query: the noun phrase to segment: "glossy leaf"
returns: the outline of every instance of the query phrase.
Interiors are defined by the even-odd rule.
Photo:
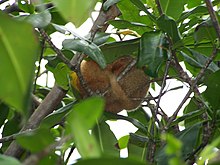
[[[51,134],[49,130],[47,129],[39,129],[32,132],[30,132],[26,134],[21,135],[16,138],[16,140],[23,148],[27,149],[32,152],[38,152],[42,150],[46,147],[53,143],[54,141],[54,139]]]
[[[186,1],[186,0],[160,0],[160,2],[162,9],[165,15],[166,14],[168,16],[169,16],[175,19],[176,21],[179,18],[182,13],[184,9],[184,5]]]
[[[92,134],[94,134],[97,140],[98,141],[104,155],[109,156],[119,157],[120,156],[120,152],[119,149],[117,149],[115,145],[117,144],[117,140],[114,134],[110,129],[109,125],[105,122],[104,121],[100,123],[97,123],[94,129],[92,130]]]
[[[147,17],[148,16],[140,16],[140,12],[138,8],[132,3],[131,2],[130,0],[124,0],[119,2],[118,2],[117,6],[118,6],[122,14],[123,21],[124,20],[126,20],[130,22],[136,22],[146,24],[148,24],[149,20]]]
[[[106,62],[101,50],[100,49],[98,46],[93,43],[90,43],[84,40],[67,39],[63,41],[63,47],[66,49],[68,49],[84,53],[90,57],[100,65],[100,67],[105,68],[106,66]]]
[[[194,1],[189,1],[187,2],[187,6],[188,8],[192,8],[198,6],[202,4],[203,0],[192,0]]]
[[[172,39],[174,43],[178,42],[181,38],[181,36],[177,27],[176,22],[172,19],[165,15],[162,15],[162,16],[158,18],[157,23],[158,27],[163,31],[167,33]]]
[[[150,13],[142,2],[141,0],[130,0],[131,2],[141,10],[145,12],[151,19],[152,20],[155,22],[156,22],[156,20],[155,16]]]
[[[138,60],[137,64],[140,68],[146,65],[147,66],[148,74],[153,77],[156,77],[160,66],[164,60],[162,45],[163,43],[163,34],[161,33],[146,33],[141,37],[140,44]]]
[[[0,164],[4,165],[8,164],[6,165],[22,165],[18,160],[12,157],[4,155],[0,155]]]
[[[147,165],[147,164],[138,160],[133,159],[129,158],[117,158],[119,159],[113,158],[101,158],[99,159],[89,159],[81,160],[76,163],[76,165],[104,165],[102,164],[107,165],[114,165],[112,164],[117,165]]]
[[[209,58],[202,54],[196,51],[189,49],[190,53],[191,53],[192,57],[191,57],[185,53],[183,52],[180,53],[183,55],[183,56],[186,62],[187,62],[194,67],[201,68],[203,68],[208,60]],[[212,61],[208,68],[208,70],[213,71],[211,72],[215,72],[220,69],[219,68],[214,62],[213,62]]]
[[[147,130],[147,127],[146,127],[141,123],[137,120],[133,118],[128,117],[116,114],[112,114],[112,113],[105,112],[104,114],[106,115],[104,116],[108,118],[106,119],[120,119],[125,120],[131,123],[139,129],[140,129],[141,132],[149,136],[151,136]]]
[[[31,87],[31,83],[34,70],[34,64],[37,56],[38,50],[38,43],[35,37],[33,28],[28,24],[23,22],[16,21],[9,17],[1,13],[0,14],[0,59],[1,63],[0,68],[0,98],[8,104],[14,107],[21,112],[25,112],[28,106],[29,91]]]
[[[56,80],[57,85],[64,89],[64,90],[68,90],[69,88],[69,75],[70,71],[69,67],[65,64],[63,63],[59,63],[56,67],[53,72],[55,80]]]
[[[92,98],[92,97],[79,103],[78,105],[74,106],[71,112],[68,116],[67,120],[69,124],[69,129],[73,135],[75,144],[78,150],[82,157],[83,158],[96,158],[101,156],[101,151],[99,146],[93,135],[89,134],[88,130],[92,127],[93,127],[96,122],[100,116],[103,110],[104,106],[104,104],[103,99],[96,97]]]
[[[52,0],[52,1],[61,14],[66,20],[71,22],[74,23],[75,26],[78,27],[83,23],[84,23],[89,16],[89,15],[92,11],[93,10],[95,5],[97,1],[98,0],[90,0],[92,1],[84,0],[79,0],[81,1],[75,0]]]
[[[129,142],[127,147],[128,149],[128,155],[129,157],[133,157],[137,158],[142,161],[146,161],[147,148],[148,142],[149,141],[148,138],[147,138],[138,134],[140,134],[140,131],[137,131],[135,134],[131,133],[130,132],[130,137]]]
[[[129,140],[130,136],[128,135],[126,135],[122,137],[118,140],[118,145],[120,149],[123,149],[127,147]]]
[[[100,48],[102,51],[107,62],[107,63],[111,63],[112,62],[116,59],[120,57],[128,54],[131,55],[137,56],[138,52],[139,42],[140,44],[140,39],[133,39],[131,40],[119,42],[115,42],[103,44]]]
[[[19,20],[23,20],[31,24],[32,24],[33,27],[38,28],[42,28],[48,26],[52,18],[51,19],[51,15],[46,9],[44,12],[33,14],[27,16],[23,16],[19,18]]]
[[[75,103],[76,102],[72,102],[68,104],[69,105],[64,106],[61,108],[55,111],[46,117],[45,118],[41,123],[41,125],[39,126],[44,127],[45,127],[49,128],[53,126],[62,120],[70,111]]]
[[[209,22],[203,22],[199,25],[196,27],[194,35],[195,41],[198,43],[204,40],[207,41],[207,40],[212,42],[213,44],[217,38],[217,35],[212,23],[210,22],[212,21],[207,21]]]
[[[108,0],[104,2],[103,6],[104,10],[108,10],[109,7],[119,2],[121,0]]]
[[[214,110],[216,110],[220,108],[220,97],[219,93],[220,89],[220,71],[218,71],[212,74],[208,77],[207,78],[205,82],[206,86],[207,84],[207,88],[206,90],[203,94],[206,99]]]

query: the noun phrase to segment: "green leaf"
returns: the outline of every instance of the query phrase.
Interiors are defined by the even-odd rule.
[[[53,72],[55,80],[56,80],[57,85],[64,89],[64,90],[68,90],[69,88],[69,75],[70,71],[69,67],[65,64],[63,63],[59,63],[56,67]]]
[[[99,146],[93,135],[89,134],[88,129],[89,129],[94,126],[94,125],[98,119],[100,117],[104,107],[104,103],[102,98],[98,97],[91,97],[89,98],[79,103],[79,104],[74,106],[71,112],[68,116],[67,120],[69,124],[68,126],[74,138],[74,141],[77,148],[83,159],[84,158],[89,158],[100,157],[101,155],[101,151]]]
[[[120,119],[125,120],[131,123],[135,126],[143,133],[149,136],[150,137],[151,137],[150,133],[148,131],[147,127],[145,126],[136,119],[125,116],[120,115],[106,112],[104,114],[107,119]]]
[[[187,0],[184,0],[160,0],[160,3],[164,14],[173,18],[176,20],[178,19],[184,10],[185,1]]]
[[[211,21],[209,20],[210,21],[203,22],[200,24],[195,28],[194,37],[195,41],[198,43],[204,40],[207,41],[207,40],[212,42],[214,45],[215,40],[217,39],[217,35],[215,30]]]
[[[104,2],[103,6],[104,10],[108,10],[109,7],[119,2],[121,0],[108,0]]]
[[[28,22],[28,23],[32,24],[33,27],[37,28],[41,28],[45,27],[49,25],[51,20],[51,15],[48,10],[46,10],[40,13],[33,14],[25,16],[18,17],[17,20],[24,21]]]
[[[63,41],[63,47],[66,49],[68,49],[84,53],[90,57],[99,64],[101,68],[105,68],[106,66],[105,58],[104,57],[101,50],[98,46],[93,43],[90,43],[84,40],[68,39],[67,39]]]
[[[20,9],[27,13],[33,14],[35,9],[34,5],[32,3],[28,3],[27,1],[22,0],[18,0],[18,5],[19,9]]]
[[[146,148],[147,145],[149,141],[149,139],[150,138],[137,134],[141,132],[137,131],[134,135],[134,133],[130,133],[129,144],[133,144],[140,147],[145,148]]]
[[[66,20],[71,22],[74,23],[75,26],[78,27],[83,23],[84,23],[89,16],[90,14],[93,10],[97,1],[97,0],[77,0],[52,0],[52,1],[61,14]]]
[[[189,154],[192,153],[197,146],[196,145],[198,144],[198,140],[201,126],[198,124],[197,124],[182,131],[175,135],[176,138],[181,141],[182,145],[183,146],[181,150],[181,154],[183,158],[183,160],[186,159]],[[168,145],[165,145],[158,149],[158,151],[155,156],[155,159],[158,164],[168,165],[169,164],[168,161],[170,157],[166,154],[166,146]],[[174,148],[178,147],[178,144],[175,147],[175,144],[172,144],[171,149],[171,150],[175,150],[174,155],[176,152],[176,150]],[[170,142],[172,143],[172,141]],[[178,143],[180,142],[176,142]],[[177,164],[179,164],[178,162]]]
[[[187,8],[192,8],[200,5],[205,2],[202,0],[192,0],[194,1],[189,0],[187,3]]]
[[[11,157],[4,155],[0,155],[0,164],[4,165],[8,164],[6,165],[22,165],[18,160],[12,157]]]
[[[132,4],[130,0],[123,0],[119,2],[118,2],[117,6],[118,6],[122,14],[122,19],[125,20],[129,21],[130,22],[136,22],[140,23],[147,24],[150,22],[151,22],[153,21],[149,20],[148,16],[144,15],[146,16],[140,16],[140,11],[133,3],[132,1]]]
[[[137,65],[139,66],[137,67],[142,67],[146,65],[147,67],[148,74],[153,77],[157,77],[157,74],[160,66],[164,60],[162,47],[164,37],[162,33],[161,33],[155,32],[157,33],[146,33],[143,35],[142,36],[140,42],[140,47]]]
[[[14,107],[21,112],[26,112],[28,105],[29,91],[31,87],[31,83],[34,70],[34,64],[37,56],[38,50],[38,44],[33,28],[29,24],[22,22],[16,21],[0,12],[0,59],[1,63],[0,68],[0,99],[1,99],[8,104]]]
[[[116,147],[115,145],[117,144],[117,140],[114,134],[110,129],[109,125],[105,122],[104,121],[100,123],[97,123],[95,127],[92,131],[92,134],[94,134],[97,140],[98,141],[104,155],[109,156],[119,157],[120,156],[120,152],[119,151]]]
[[[21,135],[16,138],[16,140],[23,148],[27,149],[32,152],[38,152],[42,150],[46,147],[53,143],[54,142],[54,138],[52,136],[50,132],[47,128],[44,129],[40,128],[42,129],[38,129],[32,132],[30,132],[26,134]]]
[[[177,21],[178,22],[183,21],[188,18],[191,18],[191,20],[198,15],[200,15],[208,13],[208,11],[206,7],[204,6],[197,6],[197,7],[191,10],[184,12],[181,16]],[[192,0],[191,2],[193,2]],[[197,22],[198,24],[198,21]]]
[[[219,93],[220,89],[220,70],[216,72],[207,77],[205,83],[207,85],[207,89],[206,90],[203,94],[206,99],[214,110],[216,110],[220,108],[220,97]]]
[[[107,62],[107,63],[111,63],[118,58],[127,54],[137,56],[138,52],[138,48],[140,41],[140,39],[133,39],[131,40],[123,41],[119,42],[115,42],[103,44],[100,48],[102,51]]]
[[[160,29],[168,34],[172,39],[174,43],[178,42],[181,38],[181,36],[177,27],[176,22],[172,19],[165,15],[163,15],[159,17],[157,21],[157,24]]]
[[[142,2],[141,0],[130,0],[131,2],[141,10],[145,12],[151,19],[152,20],[155,22],[156,22],[156,20],[155,16],[150,13]]]
[[[202,165],[205,164],[206,161],[216,157],[217,155],[218,157],[218,152],[214,152],[214,151],[216,148],[220,143],[220,139],[218,136],[218,138],[211,142],[211,144],[208,144],[201,152],[199,156],[202,159],[198,159],[197,162],[198,165]],[[215,163],[214,161],[213,163]],[[212,165],[212,162],[211,163]]]
[[[123,149],[127,147],[129,140],[130,136],[128,135],[126,135],[122,137],[118,140],[118,145],[120,149]]]
[[[98,159],[87,159],[81,160],[76,163],[76,165],[114,165],[112,164],[117,165],[147,165],[147,164],[138,160],[133,159],[129,158],[117,158],[119,159],[113,158],[102,158]]]
[[[129,111],[128,114],[129,117],[134,118],[141,122],[142,124],[147,125],[148,121],[149,123],[150,117],[142,107],[140,107],[135,111]]]
[[[73,107],[74,111],[78,111],[76,112],[79,113],[79,114],[82,119],[86,121],[83,124],[85,125],[87,129],[91,129],[94,125],[99,117],[100,117],[103,112],[104,108],[104,99],[100,97],[91,97],[77,104]],[[92,116],[91,114],[92,111]]]
[[[198,67],[200,68],[204,67],[206,63],[209,59],[209,58],[202,54],[198,52],[191,49],[188,49],[193,57],[194,59],[191,58],[192,61],[190,63],[189,59],[190,61],[190,57],[188,55],[188,60],[186,59],[189,63],[190,64],[193,66],[194,64],[194,67]],[[208,70],[213,71],[211,72],[215,72],[220,69],[219,68],[214,62],[211,62],[210,66],[209,64]],[[185,58],[187,55],[182,53],[184,56]]]
[[[109,38],[110,36],[110,34],[99,32],[97,32],[93,40],[94,43],[98,46],[105,43]]]
[[[45,118],[44,119],[41,123],[40,127],[45,127],[49,128],[53,126],[59,122],[69,113],[73,106],[76,102],[72,102],[67,105],[57,110],[49,115]]]

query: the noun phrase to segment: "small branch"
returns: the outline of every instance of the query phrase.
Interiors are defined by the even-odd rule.
[[[163,91],[166,85],[166,77],[167,77],[170,65],[170,60],[168,59],[166,63],[166,66],[164,74],[162,83],[158,98],[158,100],[156,106],[156,112],[155,112],[157,115],[159,105],[160,103],[161,98],[163,94]]]
[[[156,4],[157,4],[157,8],[160,15],[164,14],[163,13],[163,11],[159,0],[155,0]]]
[[[36,90],[37,80],[40,72],[42,57],[43,59],[43,55],[45,48],[45,39],[43,39],[43,41],[41,43],[41,49],[39,61],[39,64],[36,75],[34,82],[33,92],[34,94]]]
[[[210,57],[206,62],[204,66],[200,71],[196,78],[192,83],[189,90],[182,101],[179,105],[175,112],[174,113],[170,118],[168,122],[167,127],[168,129],[168,127],[177,116],[177,115],[184,104],[188,99],[193,91],[194,91],[196,86],[197,86],[198,81],[203,77],[205,72],[209,66],[216,56],[217,54],[217,50],[215,47],[214,49],[211,56]]]
[[[17,133],[4,137],[3,136],[0,140],[0,143],[3,143],[15,140],[16,138],[17,137],[21,135],[23,135],[27,133],[33,132],[35,130],[28,130],[24,131]]]
[[[212,22],[218,37],[218,38],[220,42],[220,27],[217,17],[213,8],[212,2],[209,0],[205,0],[206,5],[208,9],[208,11],[210,15]]]
[[[48,36],[48,35],[43,29],[39,29],[39,31],[41,35],[48,43],[51,47],[56,53],[58,58],[59,58],[73,70],[75,69],[75,65],[74,67],[70,62],[60,50],[60,49],[57,48],[52,42],[50,36]]]
[[[1,0],[0,3],[0,5],[8,1],[9,0]]]
[[[135,66],[136,62],[136,61],[134,58],[125,68],[118,76],[116,80],[117,80],[118,83],[131,69]]]

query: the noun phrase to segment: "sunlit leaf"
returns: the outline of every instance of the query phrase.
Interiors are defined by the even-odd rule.
[[[77,0],[52,0],[52,1],[60,12],[61,14],[66,20],[71,22],[74,23],[75,26],[78,27],[83,23],[84,23],[89,16],[90,13],[92,12],[97,1],[97,0]]]
[[[120,149],[123,149],[127,147],[129,140],[130,136],[128,135],[126,135],[122,137],[118,140],[118,145]]]
[[[175,19],[176,21],[179,18],[182,13],[184,9],[184,5],[186,1],[186,0],[160,0],[160,3],[163,11],[166,15],[171,17]]]
[[[83,158],[96,158],[101,156],[101,151],[99,146],[94,136],[94,135],[89,134],[88,130],[92,127],[93,127],[96,122],[100,116],[102,112],[104,107],[104,103],[102,98],[97,97],[93,97],[95,98],[90,98],[86,100],[81,102],[77,105],[74,106],[71,112],[68,116],[67,120],[69,124],[68,126],[74,138],[74,141],[77,148],[79,152]]]
[[[21,163],[16,159],[12,157],[4,155],[0,155],[0,164],[4,165],[8,164],[6,165],[21,165]]]
[[[61,108],[55,111],[49,115],[42,121],[40,126],[42,127],[46,127],[49,128],[53,126],[59,122],[69,113],[72,108],[72,107],[75,103],[76,102],[72,102],[68,104],[69,105],[64,106]]]
[[[129,40],[120,42],[115,42],[103,44],[100,48],[102,51],[104,55],[107,62],[107,63],[111,63],[112,62],[118,58],[127,54],[137,56],[138,52],[139,42],[140,44],[140,39],[131,39],[133,40]]]
[[[16,138],[16,140],[20,145],[26,149],[27,149],[32,152],[38,152],[42,150],[46,147],[53,143],[54,141],[54,137],[53,139],[52,135],[48,129],[47,128],[45,129],[39,129],[32,132],[26,133],[28,134],[20,135],[20,136]]]
[[[98,141],[104,155],[109,156],[119,157],[120,156],[120,152],[115,145],[117,144],[117,140],[114,134],[110,129],[109,125],[104,121],[100,123],[97,123],[95,127],[92,131],[92,134],[94,134],[97,140]]]
[[[54,77],[58,86],[59,86],[65,90],[68,90],[69,88],[69,76],[70,70],[67,65],[63,63],[59,63],[54,70],[53,75],[54,73]]]
[[[1,63],[0,68],[0,98],[7,103],[14,107],[21,112],[25,112],[27,108],[28,103],[29,91],[31,87],[31,83],[34,69],[34,64],[37,56],[38,50],[38,43],[32,27],[28,24],[24,22],[16,21],[9,17],[1,13],[0,14],[0,59]]]

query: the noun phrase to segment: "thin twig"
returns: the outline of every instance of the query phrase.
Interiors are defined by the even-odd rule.
[[[34,82],[33,93],[35,94],[36,89],[37,81],[40,71],[42,58],[43,58],[43,54],[45,49],[45,39],[43,39],[43,41],[41,43],[41,50],[39,60],[39,64],[35,78]]]
[[[168,127],[177,116],[177,115],[184,104],[188,99],[189,98],[191,94],[194,90],[199,80],[203,77],[205,72],[209,66],[216,56],[217,54],[217,50],[215,47],[210,57],[206,62],[204,66],[200,71],[196,78],[192,83],[189,90],[182,101],[179,105],[175,112],[174,113],[170,118],[167,124],[167,129]]]
[[[210,15],[212,22],[217,34],[219,40],[220,42],[220,26],[218,20],[218,19],[213,8],[212,2],[209,0],[205,0],[206,5],[208,9],[208,11]]]
[[[75,65],[74,67],[70,62],[70,60],[65,57],[65,56],[61,51],[61,50],[56,47],[51,40],[50,36],[42,29],[39,29],[39,31],[42,36],[52,48],[56,53],[58,58],[59,58],[73,70],[75,69]]]
[[[1,0],[0,3],[0,5],[8,1],[9,0]]]
[[[15,140],[16,138],[17,137],[25,134],[30,133],[36,130],[27,130],[17,133],[7,136],[3,137],[0,139],[0,143],[3,143]]]
[[[156,4],[157,4],[157,8],[159,12],[160,15],[164,14],[163,13],[163,11],[159,0],[155,0]]]

